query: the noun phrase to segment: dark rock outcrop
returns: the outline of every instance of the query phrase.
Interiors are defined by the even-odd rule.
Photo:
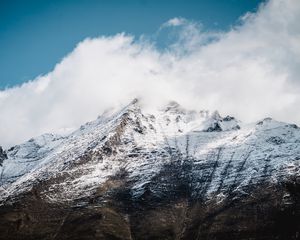
[[[177,196],[165,194],[163,198],[156,198],[155,194],[149,190],[142,196],[136,199],[131,198],[129,192],[126,193],[126,186],[117,187],[107,198],[105,203],[98,200],[93,201],[94,195],[81,201],[89,200],[89,204],[74,206],[66,204],[51,204],[41,199],[33,192],[22,197],[12,205],[0,208],[0,239],[112,239],[128,240],[133,239],[141,240],[154,239],[180,239],[184,240],[197,239],[226,239],[230,240],[257,239],[299,239],[300,219],[300,187],[299,180],[292,180],[281,186],[269,185],[251,186],[251,195],[239,195],[233,192],[226,200],[219,202],[214,198],[208,201],[190,198],[185,189],[179,190]]]
[[[1,146],[0,147],[0,167],[2,164],[3,160],[7,159],[7,155],[5,151],[3,150]]]

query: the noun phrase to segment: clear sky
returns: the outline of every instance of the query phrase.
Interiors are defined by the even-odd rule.
[[[96,37],[102,35],[113,35],[120,32],[124,32],[138,36],[142,34],[150,35],[155,33],[161,24],[174,17],[182,17],[187,19],[201,22],[206,29],[214,29],[227,30],[238,21],[239,17],[249,11],[255,11],[261,0],[150,0],[81,0],[0,0],[0,89],[17,85],[51,71],[55,65],[81,41],[88,37]]]

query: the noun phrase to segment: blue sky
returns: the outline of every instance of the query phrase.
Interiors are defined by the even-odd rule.
[[[300,102],[300,24],[300,0],[269,0],[262,4],[254,0],[221,0],[193,1],[189,0],[115,1],[75,1],[41,0],[1,1],[0,22],[0,145],[9,146],[44,133],[67,133],[92,120],[108,109],[125,105],[135,98],[139,98],[148,109],[155,109],[162,106],[172,99],[188,109],[218,111],[222,116],[231,115],[246,123],[255,122],[268,116],[280,121],[300,124],[300,112],[294,110],[299,108]]]
[[[158,30],[161,24],[174,17],[181,17],[202,23],[206,29],[227,30],[238,21],[239,17],[249,11],[255,11],[262,0],[158,0],[133,0],[129,1],[123,0],[104,0],[100,1],[92,0],[87,1],[81,0],[47,0],[39,1],[29,0],[25,1],[19,0],[0,0],[0,89],[2,89],[23,83],[45,73],[50,72],[59,61],[75,47],[77,43],[88,37],[95,37],[103,35],[114,35],[120,32],[125,32],[137,36],[144,34],[150,36]]]

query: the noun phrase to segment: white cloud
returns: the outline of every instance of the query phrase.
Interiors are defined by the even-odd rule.
[[[256,13],[248,14],[241,19],[242,24],[225,33],[204,32],[199,24],[179,18],[171,19],[167,25],[179,28],[177,41],[165,51],[156,49],[151,41],[139,40],[125,34],[84,40],[48,74],[37,78],[20,86],[0,92],[0,145],[9,146],[46,132],[56,132],[66,128],[72,128],[93,119],[108,107],[126,103],[135,97],[142,97],[145,103],[152,105],[163,103],[170,99],[176,100],[188,107],[200,109],[218,109],[224,114],[234,115],[244,121],[254,121],[267,116],[271,116],[279,120],[300,123],[300,67],[300,0],[271,0]]]
[[[176,18],[173,18],[169,20],[165,23],[162,25],[165,27],[174,27],[183,25],[189,22],[184,18],[178,17],[174,17]]]

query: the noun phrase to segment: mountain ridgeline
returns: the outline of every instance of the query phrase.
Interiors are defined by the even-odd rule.
[[[166,239],[179,240],[292,239],[300,239],[300,130],[296,125],[279,122],[269,118],[250,124],[244,124],[230,116],[222,117],[216,112],[187,110],[174,102],[150,113],[144,111],[137,99],[121,109],[107,111],[92,122],[87,123],[69,135],[44,134],[19,145],[4,150],[0,147],[0,239],[81,239],[143,240]]]

